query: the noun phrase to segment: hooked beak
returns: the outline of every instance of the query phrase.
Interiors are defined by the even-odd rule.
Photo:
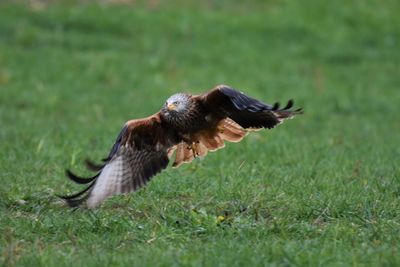
[[[176,105],[175,105],[171,103],[172,104],[168,104],[167,107],[167,108],[169,111],[174,110],[176,109]]]

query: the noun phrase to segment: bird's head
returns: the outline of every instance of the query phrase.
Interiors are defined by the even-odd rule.
[[[191,95],[182,93],[177,93],[168,98],[165,104],[162,109],[164,115],[168,117],[177,117],[177,116],[185,114],[190,109],[190,105],[192,100]]]

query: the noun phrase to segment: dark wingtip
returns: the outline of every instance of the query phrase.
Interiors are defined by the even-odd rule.
[[[274,104],[272,108],[273,111],[277,111],[278,110],[280,105],[279,102],[278,102],[274,103]]]
[[[287,110],[291,108],[292,106],[293,108],[294,102],[291,98],[286,105],[283,109],[283,110]]]
[[[97,164],[88,159],[85,159],[85,164],[88,169],[92,171],[99,171],[106,165],[104,164]]]
[[[293,111],[298,114],[303,114],[304,113],[303,108],[299,108]]]
[[[68,169],[67,168],[66,173],[67,177],[73,181],[79,184],[86,184],[91,182],[97,178],[99,174],[99,173],[92,177],[86,178],[84,178],[77,176]]]
[[[88,198],[86,197],[84,197],[80,199],[64,199],[64,200],[69,207],[73,208],[81,206],[83,202]]]
[[[85,195],[84,194],[88,191],[93,187],[95,183],[93,183],[91,184],[83,190],[71,195],[64,196],[62,195],[57,195],[59,194],[55,195],[60,198],[68,204],[68,206],[72,207],[76,207],[81,205],[89,196],[90,192],[89,193]],[[76,199],[82,195],[84,195],[83,197]]]

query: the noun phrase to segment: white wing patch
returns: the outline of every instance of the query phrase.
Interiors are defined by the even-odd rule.
[[[106,198],[117,193],[121,193],[121,187],[122,183],[121,182],[123,171],[123,158],[120,156],[118,156],[105,166],[100,175],[97,179],[95,184],[87,201],[87,205],[89,208],[93,208],[97,206]]]

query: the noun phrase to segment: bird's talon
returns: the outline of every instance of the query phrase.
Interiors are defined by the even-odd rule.
[[[193,142],[191,146],[191,147],[194,157],[197,157],[199,155],[197,151],[197,142]]]

